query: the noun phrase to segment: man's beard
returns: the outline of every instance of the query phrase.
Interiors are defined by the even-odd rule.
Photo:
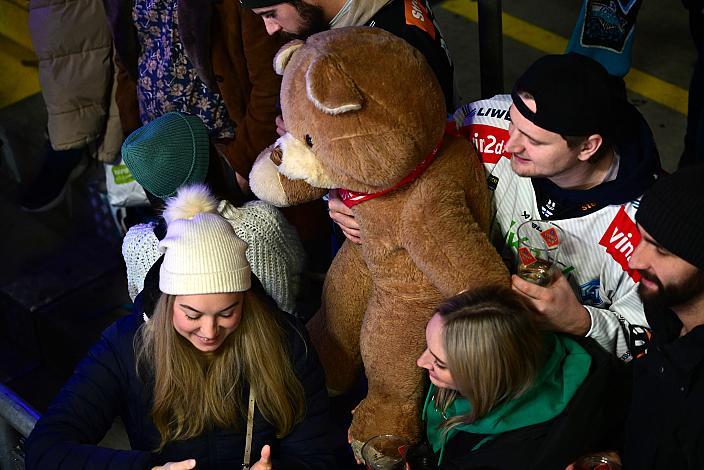
[[[658,288],[655,290],[648,289],[641,283],[638,288],[639,294],[644,304],[660,307],[670,308],[687,303],[704,292],[704,270],[697,270],[694,274],[682,282],[665,287],[660,279],[646,271],[639,271],[641,277],[656,284]]]
[[[292,33],[282,32],[283,37],[287,40],[300,39],[304,40],[308,37],[319,32],[329,29],[329,25],[325,18],[322,8],[316,5],[311,5],[301,0],[292,3],[300,16],[300,29],[296,34]]]

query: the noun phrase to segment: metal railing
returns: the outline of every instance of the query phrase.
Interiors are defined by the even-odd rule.
[[[24,459],[23,444],[24,440],[31,432],[40,416],[38,412],[34,409],[15,393],[0,383],[0,470],[24,470]]]

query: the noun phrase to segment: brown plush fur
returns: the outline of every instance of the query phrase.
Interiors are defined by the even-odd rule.
[[[420,414],[423,372],[414,363],[425,347],[424,327],[441,300],[462,290],[489,284],[508,285],[509,275],[486,236],[492,213],[483,168],[467,140],[446,136],[435,160],[418,179],[392,192],[354,206],[355,217],[361,227],[363,245],[346,242],[334,260],[326,279],[321,310],[308,325],[326,372],[329,389],[342,392],[353,384],[363,363],[368,380],[368,394],[355,411],[350,434],[361,442],[376,434],[396,433],[415,440],[421,435]],[[280,139],[283,153],[271,160],[271,149],[261,154],[249,178],[256,195],[281,205],[296,204],[321,195],[321,188],[304,189],[303,182],[325,181],[324,188],[339,187],[361,192],[376,192],[393,186],[415,168],[442,138],[445,126],[444,98],[436,79],[420,53],[399,38],[376,28],[343,28],[315,35],[286,59],[282,90],[282,111],[290,135],[309,146],[310,151],[285,152],[291,145]],[[292,174],[305,168],[315,174],[297,176],[295,182],[280,173]]]

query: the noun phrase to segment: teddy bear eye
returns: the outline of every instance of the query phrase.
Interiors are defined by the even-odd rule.
[[[306,134],[305,136],[305,140],[306,144],[308,147],[312,147],[313,145],[313,141],[310,135]]]

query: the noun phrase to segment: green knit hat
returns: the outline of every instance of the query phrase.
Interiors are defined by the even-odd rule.
[[[123,143],[121,150],[123,160],[136,180],[145,190],[162,199],[173,196],[182,185],[204,182],[208,169],[210,149],[208,131],[201,119],[197,116],[175,112],[170,112],[132,132]]]

